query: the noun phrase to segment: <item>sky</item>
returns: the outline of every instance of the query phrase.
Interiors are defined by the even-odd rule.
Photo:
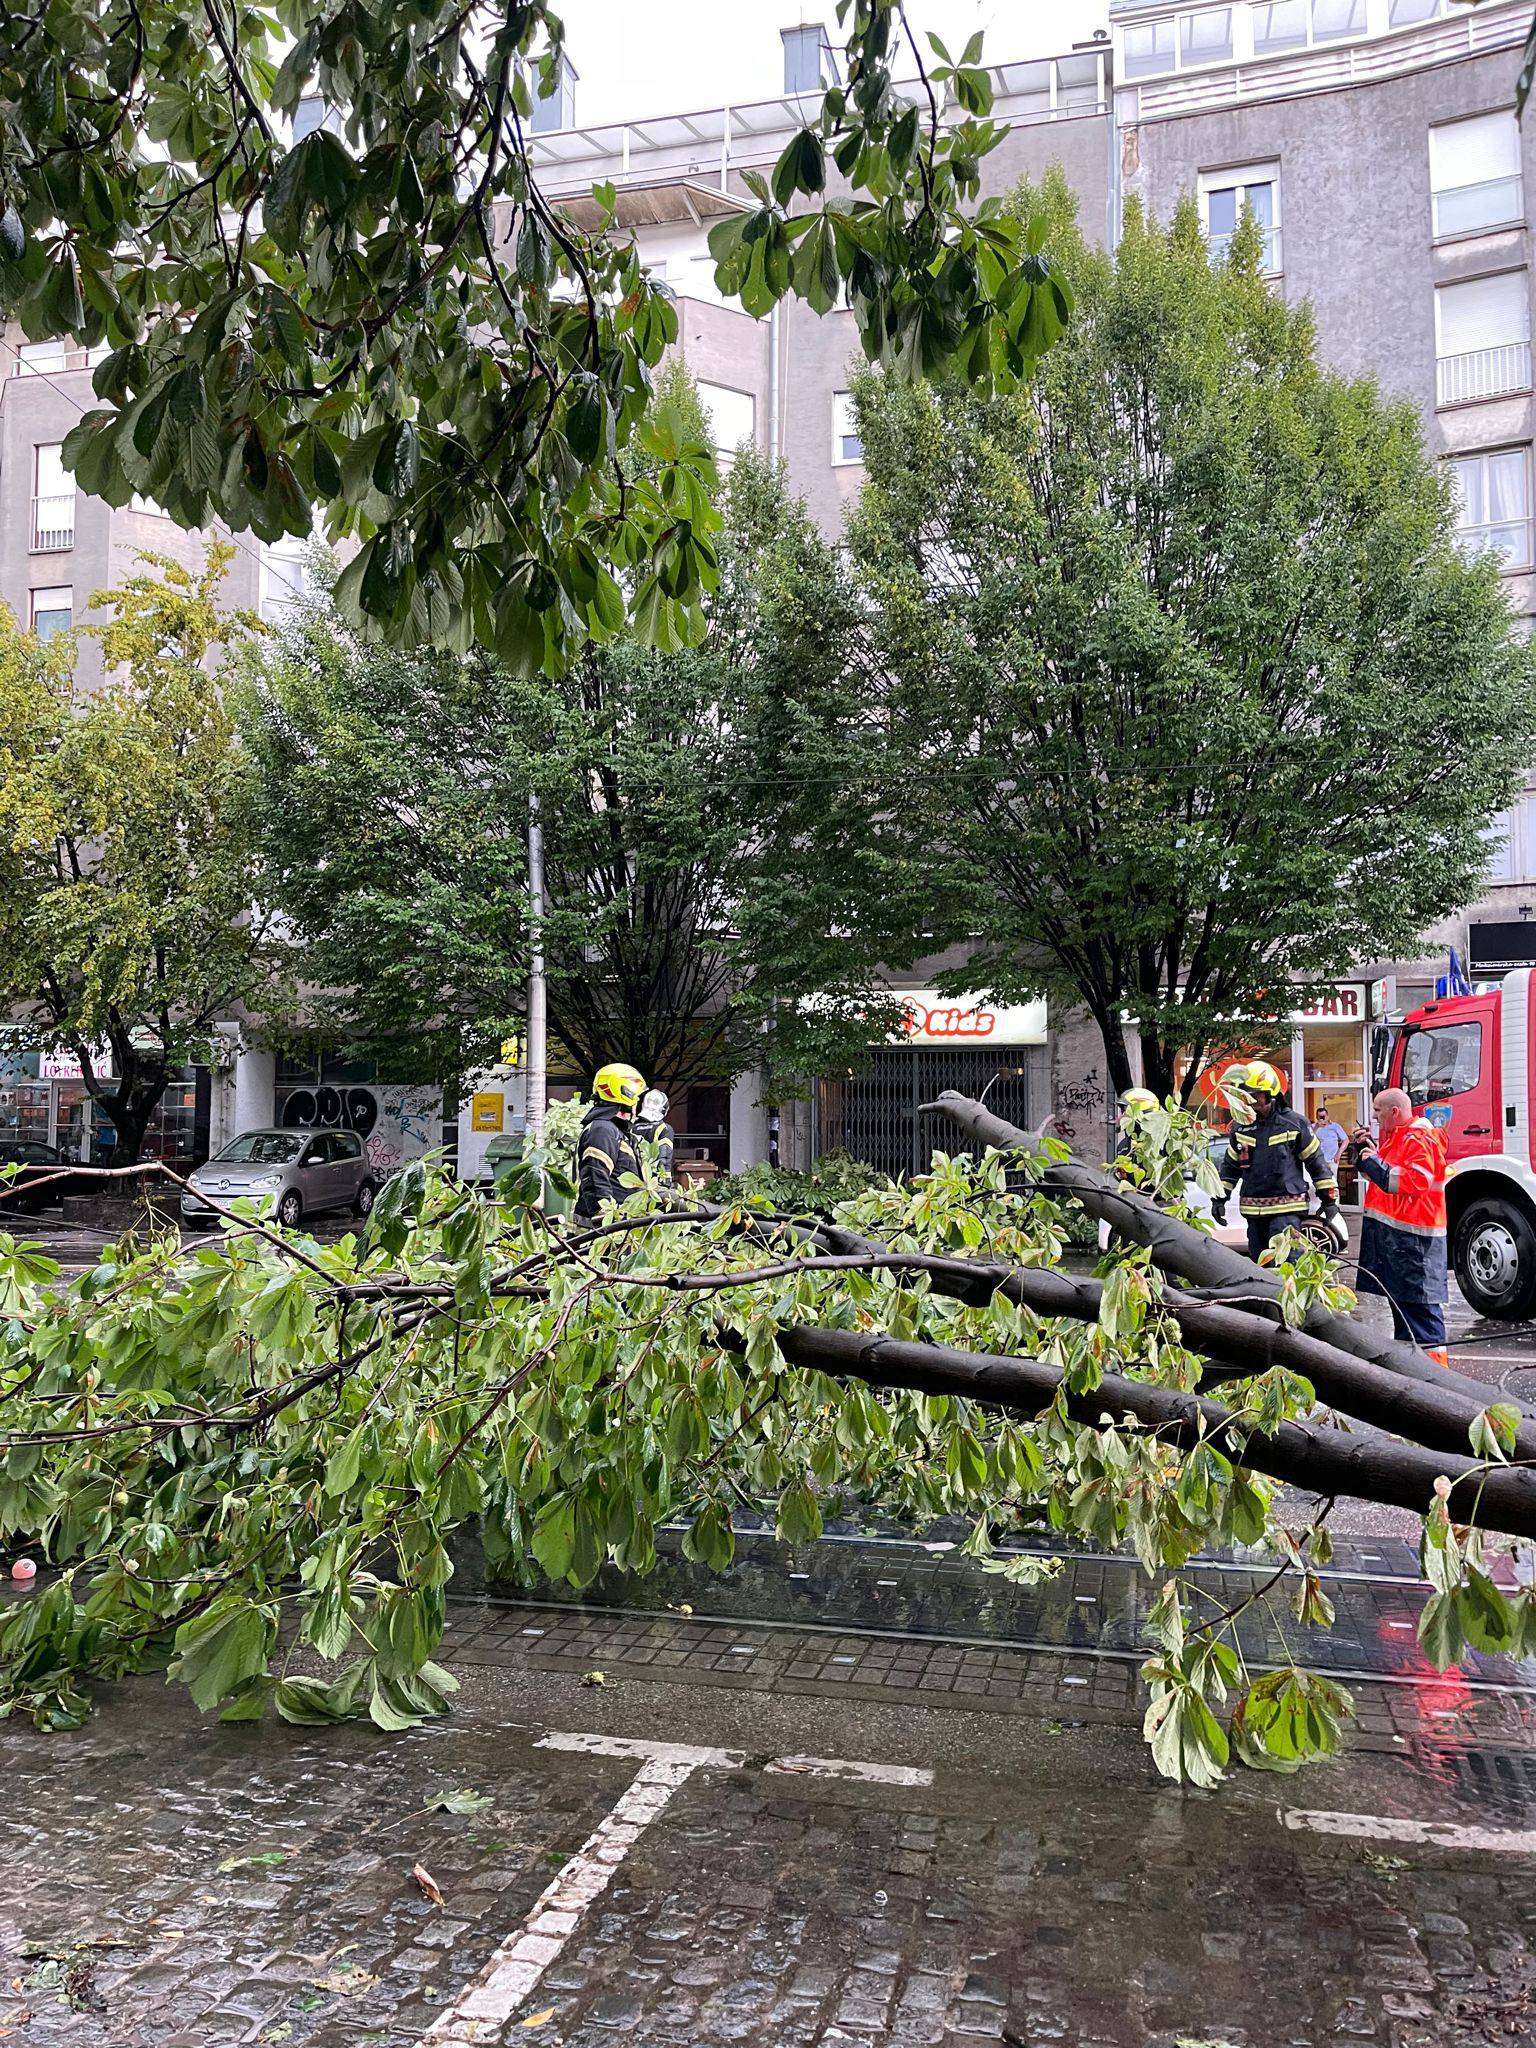
[[[565,23],[569,55],[577,73],[576,122],[583,126],[671,111],[681,112],[776,96],[783,86],[781,28],[804,22],[825,21],[834,49],[838,46],[835,0],[566,0],[558,9]],[[957,54],[975,28],[985,31],[984,56],[992,62],[1058,52],[1106,25],[1108,0],[908,0],[908,17],[920,39],[931,29]]]

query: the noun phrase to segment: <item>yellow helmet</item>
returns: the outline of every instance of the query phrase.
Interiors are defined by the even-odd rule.
[[[1261,1060],[1254,1060],[1229,1069],[1224,1077],[1224,1086],[1239,1088],[1249,1093],[1279,1096],[1285,1092],[1286,1082],[1284,1075],[1271,1064]]]
[[[636,1108],[645,1092],[647,1084],[643,1076],[634,1066],[620,1062],[613,1062],[602,1067],[594,1077],[593,1094],[597,1099],[631,1110]]]
[[[1123,1113],[1135,1111],[1140,1112],[1159,1109],[1161,1105],[1155,1092],[1145,1087],[1130,1087],[1123,1091],[1119,1098],[1120,1107]]]

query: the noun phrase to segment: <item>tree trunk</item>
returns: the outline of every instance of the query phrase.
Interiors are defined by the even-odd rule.
[[[1175,1093],[1175,1064],[1178,1048],[1142,1030],[1141,1047],[1144,1084],[1163,1102]]]
[[[169,1073],[164,1067],[143,1071],[136,1060],[123,1062],[127,1071],[119,1075],[118,1091],[98,1098],[116,1128],[110,1162],[115,1168],[139,1163],[148,1124],[168,1087]]]
[[[1123,1024],[1117,1012],[1094,1010],[1092,1014],[1099,1028],[1104,1049],[1107,1076],[1112,1097],[1117,1098],[1135,1082]]]
[[[1207,1234],[1161,1211],[1154,1203],[1079,1159],[1061,1163],[1042,1162],[1035,1172],[1043,1189],[1076,1200],[1092,1215],[1108,1222],[1130,1240],[1148,1247],[1156,1266],[1235,1306],[1248,1306],[1277,1315],[1281,1277]],[[1342,1351],[1412,1379],[1477,1393],[1485,1406],[1494,1391],[1431,1364],[1421,1351],[1370,1330],[1354,1318],[1315,1307],[1306,1319],[1306,1330]],[[929,1108],[950,1117],[984,1148],[1004,1150],[1035,1144],[1032,1135],[1000,1118],[970,1098],[946,1090]],[[1536,1418],[1536,1406],[1507,1392],[1497,1397],[1518,1407],[1526,1416]]]
[[[1345,1436],[1332,1429],[1288,1421],[1268,1434],[1239,1432],[1230,1412],[1215,1401],[1108,1374],[1092,1392],[1065,1395],[1066,1408],[1076,1421],[1097,1426],[1105,1415],[1130,1415],[1179,1450],[1192,1450],[1205,1439],[1244,1467],[1327,1497],[1343,1495],[1427,1513],[1434,1504],[1436,1481],[1444,1476],[1454,1484],[1449,1506],[1452,1519],[1518,1537],[1536,1537],[1536,1477],[1521,1469],[1492,1469],[1468,1457],[1431,1452],[1376,1434]],[[1061,1391],[1063,1373],[1040,1360],[977,1354],[868,1334],[801,1326],[778,1331],[777,1347],[792,1364],[881,1387],[901,1387],[931,1394],[956,1395],[1033,1419],[1050,1405]]]

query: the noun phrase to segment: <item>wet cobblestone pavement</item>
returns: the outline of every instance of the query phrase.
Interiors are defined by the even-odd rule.
[[[448,1659],[465,1684],[459,1713],[412,1735],[218,1726],[153,1679],[116,1690],[78,1736],[0,1727],[0,2040],[27,2048],[209,2048],[240,2041],[301,2048],[635,2043],[662,2048],[1068,2044],[1066,2048],[1305,2048],[1343,2042],[1438,2048],[1536,2040],[1536,1766],[1526,1697],[1478,1692],[1450,1724],[1409,1685],[1358,1688],[1365,1725],[1343,1763],[1288,1779],[1236,1775],[1214,1796],[1161,1785],[1141,1745],[1132,1664],[1096,1660],[1080,1687],[1074,1658],[870,1635],[470,1604],[456,1605]],[[631,1755],[548,1747],[549,1731],[640,1745]],[[469,1790],[490,1803],[468,1812],[429,1811],[434,1796]],[[419,1862],[443,1891],[435,1906],[411,1876]]]

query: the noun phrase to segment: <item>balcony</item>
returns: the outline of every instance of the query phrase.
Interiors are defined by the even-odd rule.
[[[1525,340],[1437,358],[1437,406],[1444,407],[1480,401],[1531,389],[1530,342]]]
[[[32,502],[31,552],[54,552],[67,550],[73,547],[75,526],[75,491],[34,495]]]

